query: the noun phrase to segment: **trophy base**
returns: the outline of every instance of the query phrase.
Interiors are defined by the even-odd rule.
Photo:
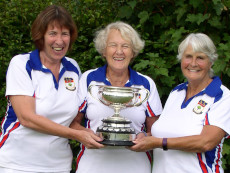
[[[100,142],[98,142],[104,145],[113,146],[131,146],[135,144],[131,141],[122,141],[108,140],[104,140]]]
[[[97,128],[97,132],[96,130],[97,135],[103,139],[103,141],[99,143],[106,145],[113,146],[131,146],[135,144],[132,142],[136,137],[135,130],[130,126],[131,122],[131,121],[122,117],[117,116],[113,116],[102,120],[103,124]]]
[[[127,128],[121,127],[123,128],[117,127],[111,127],[100,126],[97,130],[96,134],[104,140],[100,142],[102,144],[112,146],[131,146],[135,144],[132,142],[136,137],[136,133],[135,135],[134,129],[125,127]]]

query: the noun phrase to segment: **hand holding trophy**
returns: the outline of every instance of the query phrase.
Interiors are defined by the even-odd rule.
[[[112,116],[102,120],[103,124],[97,128],[97,133],[103,140],[101,143],[105,145],[118,146],[129,146],[134,145],[132,141],[136,138],[136,134],[134,130],[130,125],[132,122],[126,118],[120,116],[120,109],[125,109],[123,108],[129,107],[140,106],[143,102],[147,100],[149,96],[149,92],[147,89],[143,88],[121,87],[117,87],[102,85],[90,85],[88,89],[88,90],[92,97],[93,97],[98,100],[105,105],[113,108],[115,112],[116,113]],[[97,94],[97,96],[94,96],[92,90],[94,87],[98,89]],[[143,94],[145,95],[144,99],[140,99]]]

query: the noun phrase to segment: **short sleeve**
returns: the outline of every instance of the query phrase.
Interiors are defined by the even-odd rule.
[[[80,79],[79,84],[78,94],[80,106],[79,107],[79,112],[85,113],[87,105],[87,97],[86,99],[88,90],[87,83],[87,78],[89,71],[88,71],[84,73],[83,73]]]
[[[11,95],[24,95],[33,96],[34,92],[34,90],[31,77],[26,69],[28,58],[27,56],[30,56],[27,54],[25,55],[18,55],[12,58],[12,59],[9,65],[6,76],[6,92],[5,94],[6,96]]]
[[[162,112],[162,106],[158,91],[156,86],[154,82],[151,78],[147,77],[148,80],[150,84],[150,94],[147,102],[147,106],[146,115],[150,117],[157,116],[159,116]]]
[[[214,103],[210,108],[207,115],[209,124],[212,125],[216,126],[222,129],[229,135],[230,133],[230,97],[230,92],[226,87],[222,86],[223,91],[223,95],[220,100]]]

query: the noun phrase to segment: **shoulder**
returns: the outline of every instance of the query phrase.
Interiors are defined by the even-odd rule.
[[[89,77],[93,75],[91,74],[97,70],[97,68],[95,69],[91,69],[86,71],[81,75],[80,82],[83,82],[84,83],[89,81],[89,78],[93,78],[94,77]]]
[[[96,69],[91,69],[86,71],[82,74],[82,78],[86,78],[97,70],[99,68],[94,68]]]
[[[171,92],[184,90],[185,89],[187,88],[187,82],[179,84],[177,86],[173,88]]]
[[[130,76],[130,81],[132,85],[140,85],[140,86],[142,85],[143,86],[150,91],[151,89],[156,88],[156,86],[153,80],[154,79],[152,79],[148,76],[134,70],[132,70],[129,66]]]
[[[30,55],[31,54],[28,53],[24,54],[20,54],[16,55],[11,59],[10,64],[18,64],[16,65],[22,64],[26,64],[29,59]]]
[[[180,97],[184,97],[186,92],[187,84],[187,82],[179,84],[172,89],[168,96],[167,100],[169,100],[173,99],[173,100]]]
[[[224,94],[226,95],[230,95],[230,91],[226,86],[222,84],[221,86],[221,90],[222,89]]]
[[[150,77],[139,72],[136,73],[140,76],[139,77],[143,82],[144,83],[148,83],[150,87],[150,89],[157,87],[156,86],[156,85],[153,79]]]
[[[84,72],[80,78],[80,85],[86,88],[88,88],[89,85],[91,81],[93,81],[95,79],[92,75],[97,69],[98,68],[94,69],[91,69]]]
[[[74,71],[79,75],[81,76],[81,71],[79,66],[77,62],[73,59],[68,57],[64,57],[62,61],[63,64],[66,64],[63,66],[66,66],[68,70]]]
[[[79,66],[76,60],[72,59],[74,58],[65,57],[67,61],[71,62],[73,65],[79,68]]]
[[[223,92],[222,99],[228,99],[230,102],[230,91],[226,86],[222,85],[221,85],[221,87],[220,87]]]
[[[28,63],[30,58],[30,54],[28,53],[26,54],[20,54],[13,57],[10,62],[7,70],[7,74],[9,71],[16,72],[16,70],[18,74],[18,71],[26,71],[27,66],[27,62]]]
[[[139,72],[136,73],[142,78],[144,78],[144,79],[149,81],[150,82],[154,83],[153,79],[150,77]]]

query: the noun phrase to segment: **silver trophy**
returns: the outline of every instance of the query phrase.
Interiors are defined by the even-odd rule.
[[[88,90],[92,97],[93,97],[98,100],[102,103],[113,108],[115,112],[116,113],[112,116],[102,120],[103,124],[97,128],[97,135],[101,137],[104,140],[101,143],[105,145],[118,146],[129,146],[134,145],[132,141],[136,138],[136,134],[134,129],[131,126],[131,121],[126,118],[122,116],[120,116],[120,109],[122,109],[128,107],[140,106],[143,102],[147,100],[149,96],[149,92],[147,89],[143,88],[120,87],[107,86],[103,85],[102,85],[93,85],[89,86]],[[92,95],[92,88],[94,87],[98,88],[97,89],[97,96]],[[145,95],[144,99],[140,99],[142,95]]]

